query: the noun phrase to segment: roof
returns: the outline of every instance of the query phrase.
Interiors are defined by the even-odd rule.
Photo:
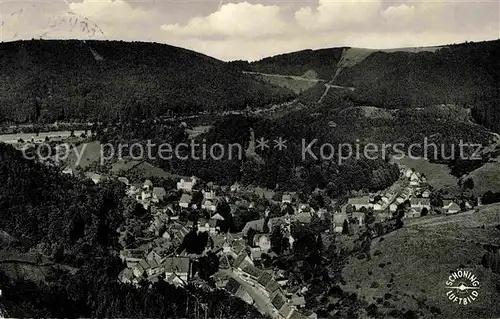
[[[294,310],[289,304],[285,303],[281,308],[279,311],[279,312],[284,318],[288,318]]]
[[[270,293],[272,293],[279,289],[279,284],[274,280],[270,280],[268,284],[266,286],[266,290]]]
[[[190,262],[189,257],[168,257],[163,264],[166,272],[188,273],[189,271]]]
[[[118,180],[119,181],[125,184],[125,185],[129,185],[129,180],[127,178],[123,177],[119,177],[117,178]]]
[[[180,199],[179,202],[182,203],[189,203],[187,204],[191,203],[192,198],[191,196],[187,194],[183,194]]]
[[[333,222],[337,224],[338,223],[343,223],[345,219],[346,221],[348,218],[346,213],[336,213],[334,214],[333,215]]]
[[[230,293],[233,294],[235,294],[241,286],[241,284],[233,278],[230,278],[226,284],[224,288]]]
[[[448,210],[460,210],[460,209],[459,205],[453,202],[448,208]]]
[[[348,204],[355,205],[368,205],[370,200],[371,199],[367,196],[363,196],[365,197],[353,198],[349,198],[348,200]]]
[[[233,267],[236,268],[238,268],[242,263],[245,258],[248,257],[247,253],[245,252],[241,252],[234,261],[233,263]]]
[[[293,305],[298,306],[302,306],[306,304],[305,298],[303,296],[293,295],[291,299]]]
[[[290,194],[283,194],[282,197],[282,201],[291,201],[292,198]]]
[[[246,265],[242,270],[248,274],[256,278],[260,277],[261,273],[262,275],[262,270],[254,266],[250,265]]]
[[[265,287],[269,282],[271,279],[272,281],[272,275],[269,273],[265,271],[263,271],[261,275],[258,279],[258,283]]]
[[[153,192],[153,193],[159,200],[163,200],[166,196],[167,195],[166,190],[162,187],[154,187]]]
[[[208,222],[209,226],[212,227],[216,227],[217,223],[217,220],[213,219],[210,219]]]
[[[151,186],[154,184],[150,181],[152,180],[147,179],[144,183],[143,185],[146,186]]]
[[[410,201],[412,205],[419,205],[417,204],[424,205],[430,205],[430,199],[428,198],[412,198]]]
[[[284,295],[280,292],[279,292],[273,297],[271,302],[276,309],[280,309],[286,302],[286,299]]]
[[[296,310],[294,311],[293,312],[290,318],[291,319],[306,319],[307,317],[307,316]]]
[[[217,213],[210,218],[216,220],[221,220],[221,221],[225,220],[224,217],[223,217],[218,213]]]

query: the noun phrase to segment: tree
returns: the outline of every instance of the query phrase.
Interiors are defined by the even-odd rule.
[[[367,225],[370,225],[374,223],[375,222],[375,218],[374,214],[373,209],[369,209],[365,214],[365,221]]]
[[[347,220],[348,219],[344,220],[342,230],[342,234],[347,235],[349,234],[349,224]]]
[[[427,208],[425,207],[424,207],[421,212],[421,216],[427,216],[429,212]]]
[[[464,183],[464,187],[468,189],[473,189],[474,187],[474,182],[472,178],[468,178]]]

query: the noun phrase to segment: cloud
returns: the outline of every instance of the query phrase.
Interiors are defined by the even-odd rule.
[[[108,24],[122,24],[144,22],[151,18],[151,12],[149,12],[140,8],[133,8],[129,3],[122,0],[84,0],[83,2],[77,3],[69,3],[69,9],[72,11],[95,21]]]
[[[247,2],[241,3],[231,3],[223,5],[219,10],[205,17],[197,17],[190,19],[186,25],[172,24],[165,24],[160,27],[165,31],[176,36],[194,37],[213,36],[255,38],[277,35],[281,34],[287,30],[287,25],[280,15],[280,7],[273,5],[251,4]]]
[[[349,0],[338,1],[324,0],[319,0],[318,5],[314,10],[309,7],[304,7],[298,10],[295,14],[295,18],[300,26],[308,30],[327,30],[333,28],[340,30],[355,27],[363,26],[367,27],[371,24],[375,22],[380,12],[381,4],[378,0],[369,1]]]
[[[37,2],[4,2],[1,7],[4,25],[0,31],[4,41],[37,38],[44,34],[43,38],[55,38],[100,39],[97,33],[82,30],[82,24],[75,24],[69,11],[76,13],[80,21],[86,18],[98,25],[109,39],[153,41],[189,48],[224,60],[239,59],[255,60],[267,56],[309,48],[313,49],[340,46],[351,46],[377,48],[387,48],[434,45],[499,38],[499,3],[491,0],[472,2],[441,0],[320,0],[307,6],[296,2],[274,2],[270,4],[251,2],[227,3],[218,8],[217,2],[203,2],[189,3],[177,1],[81,0],[77,3],[61,0]]]

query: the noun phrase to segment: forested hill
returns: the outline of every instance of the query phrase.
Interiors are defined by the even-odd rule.
[[[33,40],[0,43],[0,121],[39,121],[52,122],[59,119],[71,119],[90,120],[94,119],[127,120],[131,118],[160,116],[170,111],[184,113],[189,112],[240,109],[248,106],[262,106],[272,102],[284,101],[292,96],[292,92],[255,81],[249,76],[243,74],[232,65],[195,52],[163,44],[114,41],[84,41]]]
[[[248,71],[272,74],[288,75],[301,76],[305,74],[309,71],[315,71],[317,78],[329,80],[334,76],[337,63],[340,61],[343,51],[348,48],[335,48],[312,50],[305,50],[268,57],[261,60],[249,63],[245,61],[239,61],[231,62],[237,65],[243,70]]]
[[[500,41],[487,41],[489,42],[467,43],[444,47],[434,52],[421,52],[417,53],[401,52],[386,53],[382,52],[375,52],[359,63],[342,71],[335,80],[335,84],[356,87],[356,100],[362,103],[366,103],[376,106],[393,108],[414,107],[423,107],[435,104],[452,104],[478,108],[477,117],[484,121],[487,126],[492,126],[487,121],[488,116],[483,116],[483,108],[499,101],[494,96],[498,94],[500,75]]]
[[[306,50],[274,56],[250,63],[241,61],[232,62],[245,71],[297,76],[315,72],[320,79],[333,80],[331,84],[356,88],[350,98],[358,105],[366,105],[397,109],[414,107],[416,108],[439,104],[453,104],[470,108],[476,120],[490,129],[500,132],[500,58],[500,39],[495,41],[473,42],[438,47],[393,49],[381,51],[346,47],[316,50]],[[312,96],[311,101],[316,102],[325,90],[322,84],[318,85],[304,94]]]

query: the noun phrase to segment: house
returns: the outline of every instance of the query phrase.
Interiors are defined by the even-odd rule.
[[[363,207],[367,209],[372,207],[372,205],[370,202],[370,198],[367,196],[363,196],[365,197],[353,198],[349,198],[348,201],[348,205],[351,205],[354,209],[354,210],[358,211]]]
[[[72,168],[70,167],[66,167],[62,172],[63,174],[74,175],[74,172]]]
[[[419,186],[420,182],[419,175],[418,177],[417,173],[413,172],[410,176],[409,181],[410,179],[410,186]]]
[[[269,272],[263,271],[260,277],[259,277],[257,281],[261,286],[266,287],[272,279],[272,275]]]
[[[382,208],[383,204],[380,202],[376,202],[378,203],[374,203],[373,206],[373,210],[376,211],[381,211],[383,207]]]
[[[85,176],[90,179],[96,184],[97,184],[102,180],[102,176],[99,174],[91,172],[87,172],[86,171]]]
[[[421,216],[421,213],[422,209],[420,208],[411,208],[405,212],[404,218],[416,218]]]
[[[144,275],[144,274],[150,267],[146,260],[142,259],[132,268],[133,273],[136,277],[140,277]]]
[[[158,249],[154,249],[150,251],[146,257],[146,260],[149,262],[155,260],[157,264],[161,264],[162,262],[162,257],[160,254],[160,250]]]
[[[458,213],[460,210],[460,208],[458,204],[457,204],[452,200],[443,200],[443,208],[442,206],[443,211],[447,214],[451,214]]]
[[[146,179],[143,185],[143,190],[151,190],[153,186],[153,184],[151,180],[147,179],[147,181]]]
[[[121,182],[127,186],[131,185],[130,184],[128,179],[124,177],[118,177],[117,180]]]
[[[183,194],[181,197],[181,199],[179,201],[179,206],[184,208],[188,208],[191,203],[193,197],[187,194]]]
[[[191,192],[196,184],[197,182],[197,178],[194,176],[193,176],[189,178],[182,178],[177,184],[177,188],[178,190],[182,190],[187,192]]]
[[[217,206],[214,200],[212,200],[204,198],[202,201],[201,206],[201,208],[206,210],[214,212],[217,210]]]
[[[223,221],[225,220],[223,216],[222,216],[218,213],[215,214],[210,218],[216,220]]]
[[[254,266],[254,265],[247,264],[243,267],[242,271],[253,279],[256,280],[261,276],[263,271],[260,269]]]
[[[285,303],[279,310],[279,314],[285,319],[290,319],[291,316],[294,309],[292,306],[287,303]]]
[[[216,194],[214,190],[211,190],[207,191],[203,190],[202,192],[203,196],[203,198],[208,200],[212,200],[216,199]]]
[[[272,305],[277,309],[281,309],[286,302],[286,298],[281,291],[278,291],[274,296],[271,301]]]
[[[234,268],[242,270],[246,265],[253,265],[253,261],[249,258],[248,254],[244,251],[242,251],[237,257],[234,261],[232,266]]]
[[[306,304],[305,298],[302,296],[297,295],[293,295],[291,299],[292,304],[297,307],[303,308]]]
[[[256,234],[253,239],[253,244],[255,247],[259,247],[262,251],[266,252],[270,250],[271,249],[271,245],[270,238],[269,234]]]
[[[345,213],[337,213],[333,214],[333,231],[337,233],[341,233],[343,229],[344,221],[346,221],[348,218],[347,213],[343,212]]]
[[[411,208],[420,209],[427,208],[425,209],[430,210],[431,206],[430,203],[430,199],[426,198],[412,198],[410,201],[410,206]]]
[[[132,282],[134,278],[134,273],[128,268],[127,268],[122,271],[121,271],[119,275],[118,274],[119,281],[125,284],[129,283],[133,283]]]
[[[363,226],[365,218],[365,214],[360,212],[354,212],[351,214],[351,218],[358,222],[356,224],[360,226]]]
[[[399,204],[393,203],[389,205],[389,211],[392,212],[396,212],[398,205]]]
[[[292,196],[289,194],[283,194],[282,197],[282,204],[291,204],[292,202]]]
[[[153,201],[156,202],[164,201],[167,195],[166,190],[162,187],[155,187],[153,188],[152,197]]]
[[[235,192],[239,192],[241,188],[241,185],[237,182],[236,182],[230,187],[230,191],[234,193]]]
[[[162,265],[165,272],[165,278],[168,278],[174,274],[179,277],[179,279],[187,283],[189,281],[190,277],[191,263],[189,257],[168,257]]]
[[[431,193],[429,190],[424,190],[426,191],[422,192],[422,197],[425,198],[429,198],[429,197]]]

